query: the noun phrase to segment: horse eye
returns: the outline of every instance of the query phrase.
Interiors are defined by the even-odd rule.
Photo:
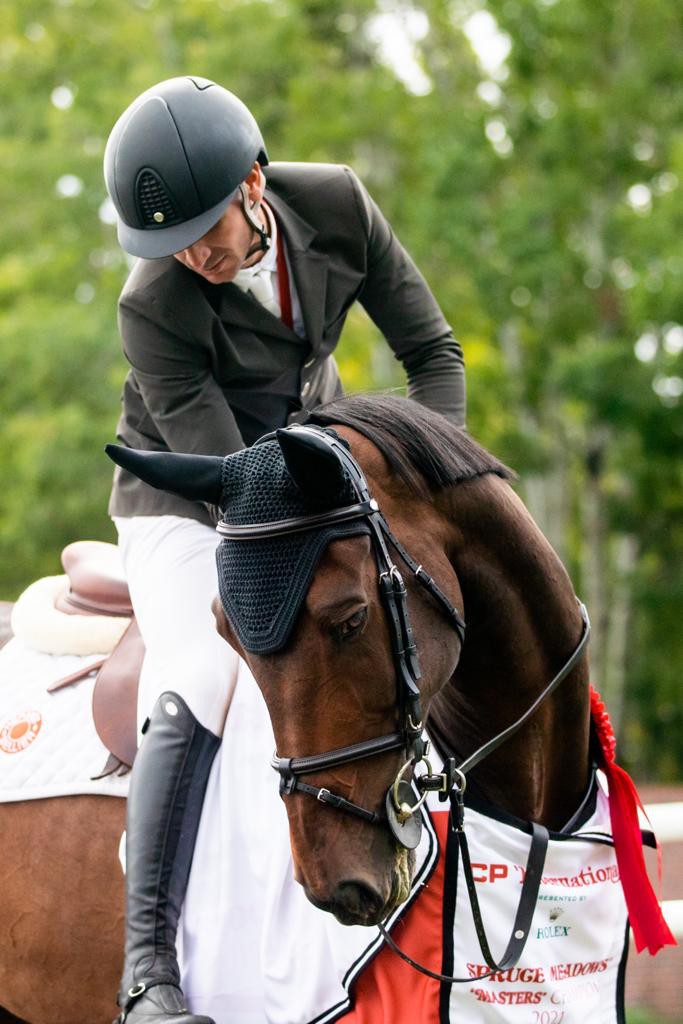
[[[348,640],[360,633],[367,621],[367,607],[362,607],[346,620],[340,623],[336,626],[335,630],[339,638],[343,640]]]

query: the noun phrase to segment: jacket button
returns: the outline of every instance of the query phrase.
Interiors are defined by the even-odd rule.
[[[311,385],[310,381],[306,381],[308,382],[305,382],[301,390],[301,396],[302,398],[306,397],[306,396],[310,390]]]

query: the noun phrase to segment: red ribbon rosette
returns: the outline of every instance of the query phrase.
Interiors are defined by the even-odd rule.
[[[638,815],[638,808],[645,812],[635,786],[627,772],[617,765],[615,760],[616,740],[608,714],[598,692],[590,686],[590,704],[592,720],[601,751],[600,767],[607,778],[611,826],[620,878],[637,951],[641,952],[646,947],[653,956],[665,945],[678,945],[665,920],[659,902],[648,877],[643,854],[642,838]],[[659,876],[661,880],[661,849],[657,842]]]

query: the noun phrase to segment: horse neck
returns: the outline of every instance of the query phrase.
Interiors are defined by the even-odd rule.
[[[444,496],[442,510],[453,527],[448,553],[463,594],[467,633],[457,672],[433,702],[429,727],[441,752],[462,759],[517,719],[534,701],[572,654],[581,636],[582,621],[573,589],[564,567],[510,486],[492,474],[457,486]],[[585,657],[519,732],[473,770],[469,779],[480,796],[506,811],[559,829],[577,809],[588,781],[588,669]]]

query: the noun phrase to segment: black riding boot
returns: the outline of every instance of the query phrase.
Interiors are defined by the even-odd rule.
[[[119,1021],[128,1024],[215,1024],[210,1018],[191,1014],[185,1007],[175,949],[176,931],[187,884],[209,772],[220,740],[196,720],[181,697],[171,691],[161,695],[153,711],[132,772],[127,809],[126,862],[126,930],[124,971],[117,1003],[123,1009]]]

